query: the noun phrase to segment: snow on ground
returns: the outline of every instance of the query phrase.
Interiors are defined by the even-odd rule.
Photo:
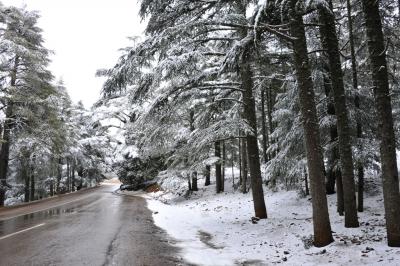
[[[253,205],[251,197],[251,193],[245,194],[233,191],[231,183],[227,180],[225,187],[227,192],[216,195],[214,184],[208,187],[200,186],[200,190],[192,194],[189,200],[168,192],[161,192],[146,194],[148,201],[148,206],[153,212],[153,217],[156,225],[166,230],[169,235],[178,240],[177,246],[181,248],[183,257],[189,262],[200,265],[269,265],[273,264],[304,265],[400,265],[400,249],[391,248],[386,245],[386,235],[383,208],[383,201],[379,193],[367,196],[365,202],[366,210],[359,214],[361,228],[347,229],[343,227],[343,217],[338,216],[336,212],[336,195],[328,196],[332,229],[334,233],[335,242],[325,248],[316,248],[310,245],[312,231],[311,208],[310,198],[301,198],[296,191],[272,192],[265,189],[265,196],[269,218],[253,224],[251,220],[253,213]]]

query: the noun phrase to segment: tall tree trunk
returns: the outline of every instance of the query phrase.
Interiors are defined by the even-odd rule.
[[[251,66],[250,67],[251,57],[249,51],[244,53],[240,67],[240,75],[242,82],[243,95],[244,109],[243,114],[245,119],[246,119],[252,130],[251,134],[248,133],[246,137],[247,145],[247,152],[250,174],[250,180],[253,200],[255,213],[255,216],[261,218],[267,218],[267,213],[265,203],[263,190],[258,146],[255,102],[253,94],[253,86]]]
[[[263,161],[264,163],[268,162],[267,152],[268,134],[266,126],[266,121],[265,102],[265,89],[262,89],[261,92],[261,112],[262,130],[262,144],[263,150],[262,148],[263,156]]]
[[[330,10],[326,9],[325,7],[319,8],[319,13],[320,21],[324,24],[320,28],[322,42],[322,46],[326,52],[328,59],[333,92],[335,109],[337,120],[338,139],[341,170],[342,176],[345,214],[345,227],[351,228],[360,226],[359,225],[357,214],[357,208],[355,192],[355,187],[353,161],[351,143],[351,136],[350,132],[347,107],[346,106],[346,99],[343,78],[343,73],[341,67],[339,47],[335,23],[335,19],[332,8],[332,3]]]
[[[354,91],[358,90],[358,77],[356,57],[353,30],[353,20],[351,12],[352,12],[351,4],[350,0],[347,0],[347,12],[348,24],[349,38],[351,58],[352,77],[353,87]],[[363,187],[364,181],[364,169],[361,162],[359,161],[356,162],[358,175],[358,211],[361,212],[363,211],[363,199],[364,185]],[[356,116],[357,124],[356,126],[357,130],[357,138],[360,139],[362,138],[362,127],[361,122],[359,116]],[[356,94],[354,102],[357,110],[360,110],[360,100],[358,94]],[[358,149],[362,149],[362,145],[359,145]]]
[[[368,42],[368,46],[372,71],[373,87],[377,116],[380,144],[381,162],[385,213],[387,232],[388,246],[400,247],[400,200],[398,171],[396,161],[396,147],[392,113],[391,98],[389,89],[388,74],[384,39],[380,14],[379,11],[379,1],[373,0],[362,0]]]
[[[247,193],[247,183],[248,171],[247,160],[248,162],[247,153],[247,148],[246,139],[244,138],[241,139],[242,144],[241,158],[241,165],[242,170],[241,177],[241,189],[242,193]]]
[[[7,180],[8,169],[9,161],[9,152],[11,144],[11,132],[13,125],[12,116],[13,118],[13,103],[11,100],[7,100],[7,106],[5,114],[5,120],[3,128],[3,136],[1,148],[0,153],[0,207],[4,205],[6,188],[8,187]],[[16,84],[18,65],[19,67],[19,57],[15,56],[13,69],[11,73],[11,79],[10,84],[13,88]]]
[[[210,179],[211,167],[210,165],[206,165],[205,170],[205,186],[209,186],[210,184]]]
[[[267,144],[271,145],[274,143],[274,139],[272,138],[272,134],[274,130],[273,120],[272,118],[272,114],[274,102],[272,95],[272,86],[268,87],[268,88],[266,96],[267,96],[267,104],[268,102],[267,109],[268,125],[269,139],[269,143]],[[275,156],[275,152],[271,154],[268,154],[269,158],[270,159],[274,157]]]
[[[214,144],[215,152],[215,156],[219,158],[219,160],[215,163],[215,167],[216,185],[216,192],[219,193],[221,192],[222,171],[221,166],[221,151],[220,142],[218,141],[217,140]]]
[[[318,247],[326,246],[333,241],[328,210],[324,177],[324,166],[320,139],[319,130],[313,85],[309,63],[305,32],[302,16],[296,13],[296,0],[290,0],[289,7],[289,22],[291,34],[294,38],[293,42],[294,61],[299,92],[299,98],[304,130],[305,144],[309,174],[311,190],[313,212],[314,234],[314,245]]]
[[[330,125],[330,142],[333,146],[331,151],[327,159],[327,163],[326,186],[326,191],[328,195],[335,193],[335,183],[337,172],[339,157],[338,147],[335,144],[338,138],[337,123]],[[325,93],[327,100],[327,114],[331,116],[336,116],[336,114],[332,94],[332,84],[330,78],[327,77],[329,71],[329,67],[324,63],[324,70],[326,75],[324,75],[324,83]]]

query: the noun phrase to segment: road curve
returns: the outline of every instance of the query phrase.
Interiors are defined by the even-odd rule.
[[[179,250],[171,245],[172,241],[162,230],[154,225],[151,213],[146,206],[146,202],[143,198],[119,195],[112,193],[117,187],[106,185],[92,190],[52,201],[38,202],[31,206],[27,205],[18,208],[0,209],[0,265],[91,265],[187,265],[178,254]],[[36,212],[27,214],[30,210]]]

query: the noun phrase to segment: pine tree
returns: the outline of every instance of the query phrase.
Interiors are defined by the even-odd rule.
[[[293,43],[294,63],[296,70],[297,84],[299,88],[299,97],[303,123],[304,131],[306,152],[308,161],[308,168],[310,180],[313,209],[314,235],[314,245],[320,247],[330,244],[333,240],[330,224],[324,181],[324,168],[316,109],[313,86],[307,52],[306,38],[304,28],[303,19],[296,8],[296,0],[291,0],[287,8],[288,16],[291,34],[294,38]]]
[[[386,51],[379,8],[379,2],[371,0],[362,0],[365,20],[366,32],[368,40],[368,48],[370,56],[372,78],[378,122],[382,171],[384,200],[388,245],[398,247],[400,246],[400,206],[398,203],[400,199],[398,172],[396,159],[395,138],[393,126],[392,109],[389,89],[388,74],[386,55]]]

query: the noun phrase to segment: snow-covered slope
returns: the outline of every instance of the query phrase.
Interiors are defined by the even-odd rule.
[[[266,189],[265,197],[269,218],[256,222],[252,222],[253,208],[251,193],[245,194],[233,191],[231,187],[232,180],[226,180],[226,186],[227,192],[216,195],[214,184],[208,187],[200,186],[200,190],[191,195],[190,199],[185,199],[167,191],[147,194],[149,208],[153,211],[153,217],[156,224],[167,231],[174,238],[178,240],[177,244],[182,250],[184,257],[190,262],[201,265],[269,265],[283,263],[289,265],[399,265],[400,257],[400,250],[388,247],[386,243],[386,235],[383,208],[383,200],[377,190],[376,184],[372,184],[372,189],[365,199],[365,211],[359,214],[361,226],[355,229],[344,228],[343,218],[336,213],[336,195],[328,196],[331,221],[334,234],[335,242],[325,248],[316,248],[312,246],[312,236],[311,202],[309,198],[301,198],[296,191],[271,192]],[[203,183],[203,179],[198,182]]]

